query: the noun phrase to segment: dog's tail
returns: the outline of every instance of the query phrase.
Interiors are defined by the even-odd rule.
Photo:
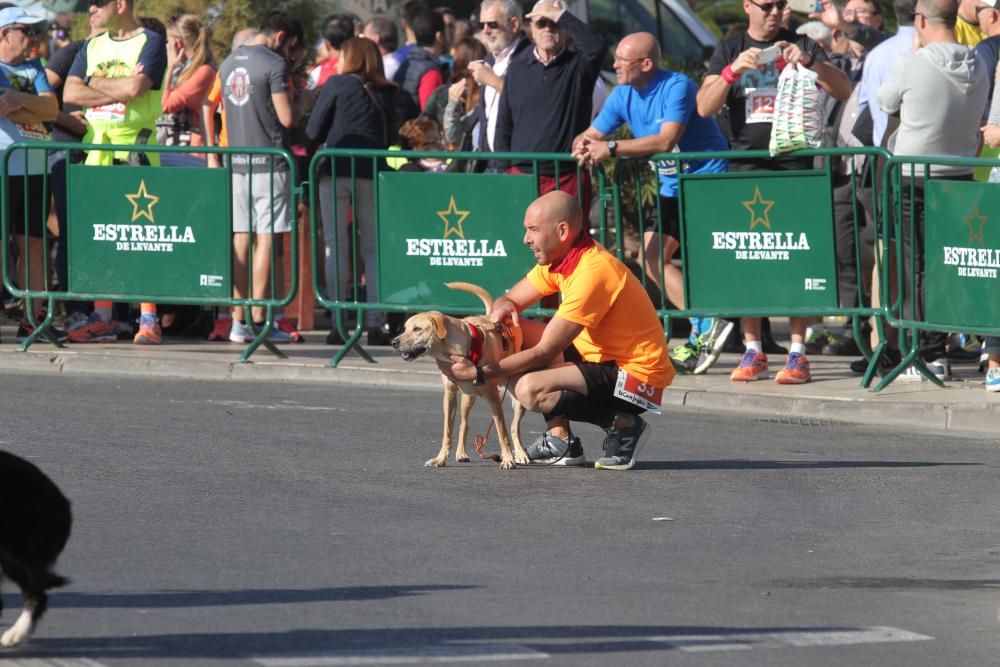
[[[480,298],[484,304],[487,315],[493,310],[493,297],[483,288],[477,285],[465,282],[450,282],[445,285],[452,289],[463,291],[473,294]]]

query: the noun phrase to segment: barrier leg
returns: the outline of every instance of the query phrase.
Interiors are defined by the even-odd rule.
[[[273,328],[274,315],[273,312],[273,306],[267,305],[265,311],[265,321],[264,325],[259,332],[255,332],[256,336],[241,356],[240,362],[244,363],[248,361],[250,357],[257,349],[262,344],[273,354],[279,358],[287,360],[287,356],[275,345],[267,338]],[[248,325],[253,332],[254,326],[252,318],[247,319]]]
[[[22,352],[27,350],[39,337],[43,335],[55,346],[61,348],[65,348],[65,345],[54,336],[49,329],[54,316],[54,297],[49,297],[46,309],[46,316],[41,323],[37,323],[34,309],[29,307],[25,308],[25,315],[33,329],[32,333],[15,349]],[[30,304],[32,300],[29,294],[25,299],[26,304]]]
[[[363,346],[358,343],[365,328],[361,324],[364,320],[364,311],[358,310],[358,325],[354,327],[354,332],[348,337],[344,336],[344,322],[343,311],[338,310],[335,318],[336,320],[335,325],[337,330],[344,339],[344,344],[326,366],[329,368],[336,368],[339,363],[346,357],[348,352],[354,350],[366,361],[371,364],[377,363]]]

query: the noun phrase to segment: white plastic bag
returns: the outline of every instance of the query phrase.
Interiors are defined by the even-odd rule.
[[[770,154],[774,156],[796,150],[810,148],[820,148],[823,137],[823,115],[822,102],[819,89],[816,82],[819,75],[800,65],[793,66],[789,65],[784,68],[779,78],[774,107],[774,117],[769,145]]]

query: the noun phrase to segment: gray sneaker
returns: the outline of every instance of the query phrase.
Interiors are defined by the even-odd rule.
[[[734,327],[734,322],[716,317],[708,331],[698,337],[698,354],[697,361],[693,370],[692,374],[703,374],[718,360],[727,339]]]
[[[586,459],[584,455],[580,439],[573,435],[567,440],[555,436],[547,430],[526,447],[530,463],[560,466],[581,466],[586,465]]]
[[[607,429],[604,444],[605,455],[595,462],[595,469],[620,470],[629,470],[635,465],[638,451],[648,438],[650,431],[648,424],[639,416],[635,416],[633,425],[622,429],[615,428]]]

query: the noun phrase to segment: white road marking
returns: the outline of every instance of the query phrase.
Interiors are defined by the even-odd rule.
[[[348,412],[347,408],[332,406],[314,406],[299,404],[259,404],[235,400],[208,400],[202,402],[204,403],[237,409],[260,410],[287,410],[308,411],[331,412]],[[187,401],[172,401],[176,403],[187,403]]]
[[[666,644],[686,652],[697,652],[743,650],[759,648],[811,647],[849,645],[894,642],[925,641],[935,639],[929,636],[889,627],[876,626],[854,630],[838,630],[807,632],[772,632],[683,635],[650,637],[650,640]]]
[[[454,663],[499,662],[518,660],[540,660],[550,658],[548,654],[520,645],[490,644],[465,644],[459,645],[416,647],[386,650],[336,651],[303,656],[283,657],[257,657],[252,660],[263,667],[326,667]]]

